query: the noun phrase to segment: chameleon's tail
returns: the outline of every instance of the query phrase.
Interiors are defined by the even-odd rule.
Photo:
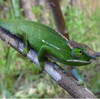
[[[14,27],[15,23],[13,21],[9,20],[1,19],[0,17],[0,27],[10,32],[15,33],[14,30],[15,28]]]
[[[0,17],[0,27],[3,28],[2,24],[4,19],[1,19]]]
[[[5,23],[6,24],[5,20],[0,18],[0,27],[4,28]]]

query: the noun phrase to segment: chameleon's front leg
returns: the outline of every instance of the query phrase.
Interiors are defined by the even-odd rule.
[[[78,80],[80,84],[83,84],[84,86],[84,82],[83,79],[81,75],[75,68],[76,67],[72,67],[71,66],[70,71],[74,78]]]
[[[28,45],[27,34],[24,30],[20,29],[19,28],[20,31],[17,35],[21,36],[23,39],[24,46],[23,53],[25,56],[28,52]]]
[[[42,71],[44,68],[44,62],[46,59],[46,55],[49,54],[50,56],[51,52],[51,51],[49,47],[45,45],[43,45],[40,49],[38,55],[38,60]]]

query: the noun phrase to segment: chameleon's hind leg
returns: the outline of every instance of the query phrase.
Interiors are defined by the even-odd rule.
[[[49,54],[50,54],[51,56],[52,52],[48,46],[44,45],[40,48],[38,55],[38,60],[42,71],[44,68],[44,62],[46,59],[46,55]]]
[[[28,34],[24,33],[24,37],[23,41],[25,46],[23,50],[23,54],[26,55],[28,52],[28,46],[27,35]]]
[[[76,67],[71,67],[70,70],[71,73],[74,77],[75,78],[79,81],[79,83],[84,85],[84,83],[83,79],[81,75],[75,68]]]
[[[24,47],[23,52],[24,55],[27,55],[28,51],[28,44],[27,37],[27,33],[25,31],[21,30],[19,30],[21,31],[17,34],[23,38]]]

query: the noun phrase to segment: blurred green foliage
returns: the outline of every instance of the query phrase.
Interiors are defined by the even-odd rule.
[[[70,37],[70,39],[76,41],[80,43],[83,43],[89,46],[94,50],[98,52],[100,52],[100,45],[99,40],[100,42],[100,29],[99,31],[100,25],[100,11],[99,13],[100,8],[97,7],[97,9],[89,15],[86,10],[84,11],[80,11],[79,13],[78,7],[77,7],[73,9],[69,6],[66,12],[65,11],[65,15],[67,12],[67,16],[65,16],[65,18],[66,22]],[[100,91],[100,63],[98,59],[97,61],[93,61],[92,64],[85,66],[80,67],[82,68],[77,68],[80,70],[83,77],[87,86],[91,91],[97,95],[99,95]]]
[[[70,97],[63,89],[54,83],[50,77],[45,73],[41,73],[39,68],[33,63],[32,63],[26,58],[21,55],[16,51],[10,47],[1,40],[0,41],[0,67],[0,97],[15,98],[38,98],[43,97],[41,98],[58,97]],[[100,23],[99,25],[100,19],[100,13],[98,8],[96,9],[94,13],[93,11],[90,16],[88,13],[86,15],[86,11],[79,11],[77,6],[73,10],[71,6],[70,6],[66,9],[65,7],[63,11],[65,19],[69,33],[70,39],[75,41],[89,45],[90,47],[96,51],[100,51],[100,45],[99,41],[100,37]],[[82,75],[88,88],[99,97],[100,97],[100,72],[100,62],[98,59],[97,61],[93,61],[93,63],[89,65],[78,68]],[[1,9],[0,13],[0,17],[11,19],[22,18],[24,18],[23,13],[22,14],[23,9],[21,9],[19,4],[19,0],[9,0],[8,2],[4,2],[4,0],[0,0],[0,5]],[[40,15],[41,13],[39,12],[43,11],[44,12],[45,10],[43,6],[38,6],[36,7],[32,6],[32,10],[35,18],[35,21],[42,21]],[[47,13],[43,13],[42,16],[45,16],[45,14],[48,14],[50,18],[49,19],[48,21],[50,21],[50,26],[54,28],[55,26],[53,20],[53,16],[51,15],[51,11],[50,13],[45,12]]]

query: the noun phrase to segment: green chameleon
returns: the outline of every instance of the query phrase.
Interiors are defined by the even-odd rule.
[[[91,49],[86,45],[77,43],[77,42],[72,41],[68,41],[63,35],[57,32],[51,28],[42,24],[30,21],[22,20],[8,20],[0,19],[0,27],[1,27],[6,30],[19,37],[22,39],[25,45],[25,47],[23,53],[26,54],[27,54],[28,50],[28,44],[35,50],[38,52],[38,60],[41,67],[42,69],[44,66],[44,60],[45,62],[46,58],[50,58],[55,60],[63,64],[71,66],[76,66],[87,65],[91,63],[91,61],[89,60],[94,59],[95,61],[96,57],[100,57],[100,53],[98,52],[96,52]],[[77,74],[76,71],[72,73],[75,74]],[[79,79],[78,77],[75,78]]]

